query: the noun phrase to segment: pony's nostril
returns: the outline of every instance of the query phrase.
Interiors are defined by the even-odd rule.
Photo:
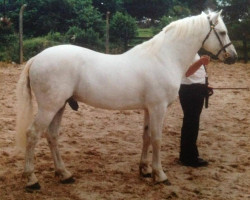
[[[231,55],[227,52],[224,53],[224,58],[227,59],[231,57]]]
[[[236,62],[237,58],[238,58],[237,53],[236,53],[232,51],[228,51],[223,54],[224,59],[224,63],[227,64],[234,64]]]

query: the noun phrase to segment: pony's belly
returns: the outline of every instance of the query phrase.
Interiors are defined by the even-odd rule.
[[[78,101],[82,102],[88,105],[98,108],[112,110],[130,110],[139,109],[143,109],[145,108],[144,104],[132,102],[124,102],[116,101],[108,100],[110,101],[98,100],[93,100],[82,98],[76,97],[75,99]]]
[[[128,95],[113,93],[108,93],[110,94],[104,93],[93,93],[90,92],[86,93],[78,93],[74,95],[74,99],[94,107],[105,109],[114,110],[126,110],[139,109],[143,109],[145,108],[144,103],[144,101],[136,95]]]

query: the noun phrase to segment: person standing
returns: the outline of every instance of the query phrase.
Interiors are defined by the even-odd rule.
[[[179,92],[179,97],[184,116],[183,118],[183,122],[181,130],[181,134],[180,155],[179,159],[182,165],[194,167],[198,167],[207,166],[208,162],[199,157],[198,148],[196,142],[198,137],[199,129],[200,116],[204,103],[204,99],[208,92],[208,88],[205,82],[206,73],[204,65],[207,65],[210,61],[210,56],[199,56],[197,53],[192,64],[187,72],[185,77],[182,79],[182,83]]]

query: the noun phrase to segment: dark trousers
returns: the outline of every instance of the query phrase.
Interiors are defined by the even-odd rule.
[[[204,103],[204,98],[206,90],[205,88],[205,84],[194,84],[188,85],[182,84],[179,91],[179,96],[184,116],[183,118],[183,122],[181,132],[181,141],[180,156],[180,160],[185,161],[187,162],[192,161],[197,159],[199,155],[198,149],[196,143],[198,135],[199,130],[199,126],[200,116]]]

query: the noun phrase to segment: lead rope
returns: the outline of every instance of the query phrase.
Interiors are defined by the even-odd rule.
[[[204,65],[205,73],[206,73],[205,78],[205,91],[206,89],[205,93],[206,91],[205,96],[205,108],[208,108],[209,98],[212,94],[213,96],[213,89],[209,87],[208,76],[206,65]]]

